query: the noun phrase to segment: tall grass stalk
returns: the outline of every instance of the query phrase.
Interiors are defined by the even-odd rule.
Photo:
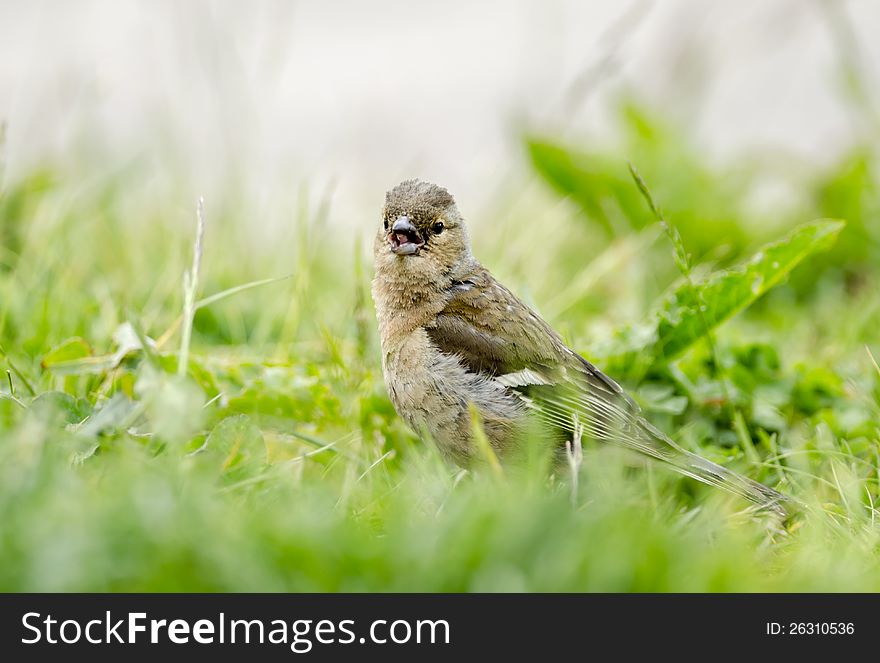
[[[193,253],[193,260],[191,269],[185,272],[183,280],[184,298],[184,304],[180,351],[178,361],[178,374],[182,376],[187,373],[189,361],[189,354],[194,316],[196,307],[196,297],[201,263],[206,222],[205,221],[204,198],[200,196],[197,206],[197,230]]]

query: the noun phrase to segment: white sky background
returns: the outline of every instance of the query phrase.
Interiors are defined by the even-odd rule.
[[[516,127],[559,128],[599,141],[609,137],[609,105],[622,88],[636,89],[644,99],[687,121],[698,144],[721,160],[745,151],[779,147],[814,161],[838,154],[853,137],[854,118],[838,95],[837,53],[818,1],[796,0],[581,2],[576,0],[403,2],[394,0],[329,2],[28,1],[0,0],[0,118],[7,121],[7,177],[14,179],[45,158],[78,159],[86,149],[106,171],[142,159],[158,172],[187,172],[196,194],[216,188],[229,175],[244,178],[256,197],[291,200],[304,182],[319,191],[334,182],[333,214],[360,226],[365,213],[376,216],[385,190],[404,177],[422,176],[449,187],[466,211],[483,205],[504,179],[524,164]],[[880,82],[880,2],[852,0],[844,3],[872,82]],[[618,67],[591,88],[590,97],[563,123],[562,109],[573,82],[615,48]],[[705,85],[697,103],[689,92],[700,79]]]

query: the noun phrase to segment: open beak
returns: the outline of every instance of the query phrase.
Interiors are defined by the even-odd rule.
[[[397,255],[405,256],[418,254],[418,252],[425,243],[418,230],[407,216],[401,216],[396,219],[388,233],[388,239],[390,246],[390,250]]]

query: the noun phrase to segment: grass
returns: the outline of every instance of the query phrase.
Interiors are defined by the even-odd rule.
[[[737,499],[588,442],[566,472],[551,474],[539,448],[520,463],[465,473],[446,465],[399,421],[385,394],[369,292],[369,240],[324,241],[333,211],[291,200],[288,223],[272,223],[265,237],[254,234],[248,192],[231,193],[195,214],[186,187],[155,187],[137,167],[82,183],[74,172],[56,163],[5,185],[0,202],[0,539],[0,590],[251,591],[879,591],[880,376],[876,330],[880,324],[877,156],[866,143],[831,169],[809,171],[796,183],[803,196],[765,220],[740,204],[766,173],[754,165],[712,170],[672,131],[630,108],[621,117],[638,125],[621,153],[587,155],[579,146],[530,137],[526,147],[537,174],[551,186],[511,187],[498,199],[496,223],[473,222],[475,252],[504,281],[545,314],[572,345],[623,380],[654,423],[688,447],[809,503],[809,511],[784,526],[754,515]],[[675,240],[674,252],[659,237],[643,184],[659,216]],[[637,188],[626,168],[630,158],[645,176]],[[803,224],[824,217],[846,218],[846,224]]]

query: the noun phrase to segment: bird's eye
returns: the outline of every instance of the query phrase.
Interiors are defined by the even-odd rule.
[[[383,224],[384,222],[384,229],[387,231],[389,227],[389,222],[387,218],[385,218]]]
[[[434,233],[436,234],[440,234],[444,229],[444,225],[442,221],[438,221],[436,222],[435,222],[432,228]]]

